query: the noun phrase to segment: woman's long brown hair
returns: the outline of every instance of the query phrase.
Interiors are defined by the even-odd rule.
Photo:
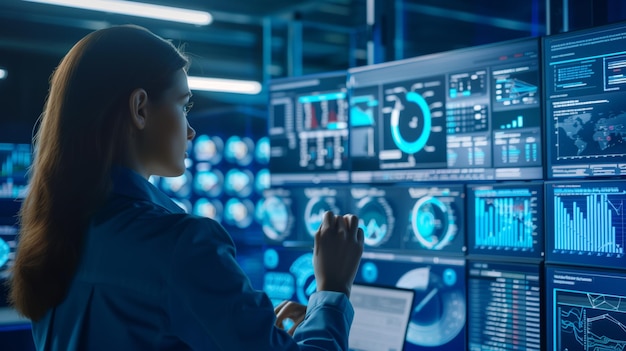
[[[162,92],[170,86],[175,72],[187,66],[187,59],[170,43],[141,27],[126,25],[95,31],[78,42],[63,59],[51,77],[50,87],[39,129],[34,139],[34,160],[30,175],[29,190],[19,214],[20,222],[19,244],[10,282],[10,302],[22,315],[37,321],[50,309],[63,301],[80,262],[84,236],[91,217],[106,198],[110,185],[110,168],[123,157],[131,130],[129,118],[129,98],[132,91],[138,88],[144,88],[151,99],[159,99]]]

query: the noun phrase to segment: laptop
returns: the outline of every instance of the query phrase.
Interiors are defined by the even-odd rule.
[[[386,286],[358,284],[353,284],[350,298],[354,311],[354,317],[349,336],[349,351],[404,351],[404,345],[411,314],[415,290]]]

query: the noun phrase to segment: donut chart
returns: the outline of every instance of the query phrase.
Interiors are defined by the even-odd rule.
[[[456,227],[452,216],[448,206],[436,197],[431,196],[427,196],[418,200],[413,207],[411,215],[411,226],[415,239],[425,248],[431,250],[439,250],[445,247],[454,239],[456,232]]]
[[[392,138],[398,149],[408,154],[413,154],[418,152],[424,148],[431,134],[432,122],[432,117],[430,109],[426,100],[418,93],[412,91],[405,94],[407,102],[417,105],[421,113],[421,119],[415,115],[409,116],[405,115],[412,113],[413,108],[404,107],[397,99],[395,105],[391,113],[390,125]],[[419,128],[422,130],[418,132],[419,136],[414,140],[409,140],[405,134],[406,131],[414,130]],[[401,125],[401,116],[404,121],[408,119],[408,122]],[[407,113],[402,114],[402,111],[412,111]]]

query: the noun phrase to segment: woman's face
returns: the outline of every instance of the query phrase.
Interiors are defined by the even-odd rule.
[[[184,173],[186,153],[188,141],[194,139],[195,131],[188,123],[187,114],[190,108],[190,101],[191,93],[188,87],[186,72],[182,69],[176,72],[173,86],[164,92],[161,101],[151,101],[148,95],[148,122],[145,127],[148,132],[146,140],[147,144],[144,149],[148,155],[146,159],[146,169],[151,175],[168,176],[178,176]]]

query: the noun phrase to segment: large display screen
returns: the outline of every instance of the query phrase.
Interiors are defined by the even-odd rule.
[[[546,262],[561,263],[583,266],[618,267],[626,267],[626,259],[624,251],[626,243],[626,222],[624,222],[626,198],[626,181],[606,181],[550,182],[546,183],[546,230],[553,234],[548,237],[546,245]]]
[[[269,165],[272,185],[326,183],[345,183],[349,181],[348,130],[348,105],[346,85],[346,71],[321,75],[286,78],[273,80],[269,84],[270,95],[269,118],[270,160]]]
[[[506,264],[483,261],[470,261],[468,279],[468,350],[488,350],[511,351],[519,350],[534,351],[542,350],[542,295],[541,269],[539,265]]]
[[[422,256],[364,252],[355,281],[361,283],[412,289],[416,292],[406,337],[404,351],[432,351],[465,350],[466,299],[465,286],[465,260],[461,258]]]
[[[349,73],[350,101],[350,117],[352,181],[358,183],[397,181],[436,180],[486,180],[541,179],[543,175],[542,162],[542,124],[540,102],[539,39],[517,41],[453,51],[384,64],[351,69]]]
[[[326,211],[331,211],[336,215],[342,215],[348,212],[348,188],[336,187],[288,187],[276,188],[265,190],[264,197],[257,208],[257,215],[260,220],[267,244],[295,247],[313,247],[314,237],[322,222]]]
[[[452,254],[463,255],[465,251],[465,230],[464,226],[465,200],[465,190],[463,185],[436,185],[420,184],[420,186],[399,185],[372,187],[354,187],[350,189],[350,196],[352,203],[351,211],[359,217],[359,225],[364,231],[365,251],[413,252],[417,254],[431,254],[438,255],[444,252]]]
[[[468,201],[468,255],[490,255],[507,256],[507,259],[522,259],[526,258],[543,259],[544,253],[543,217],[543,182],[530,182],[528,183],[509,183],[469,185],[467,193]]]
[[[622,23],[618,25],[598,27],[589,30],[572,32],[545,37],[543,41],[544,72],[545,80],[544,84],[547,130],[548,160],[547,164],[548,178],[566,177],[609,176],[626,174],[626,147],[624,140],[626,133],[626,77],[623,71],[626,64],[626,24]]]
[[[30,144],[18,144],[0,143],[0,198],[5,198],[9,199],[22,198],[26,195],[27,187],[27,172],[31,164],[32,160],[31,148]]]
[[[623,350],[626,346],[626,334],[625,330],[626,322],[626,295],[624,287],[626,286],[626,274],[602,271],[548,267],[546,275],[547,318],[548,326],[547,338],[548,350]]]

